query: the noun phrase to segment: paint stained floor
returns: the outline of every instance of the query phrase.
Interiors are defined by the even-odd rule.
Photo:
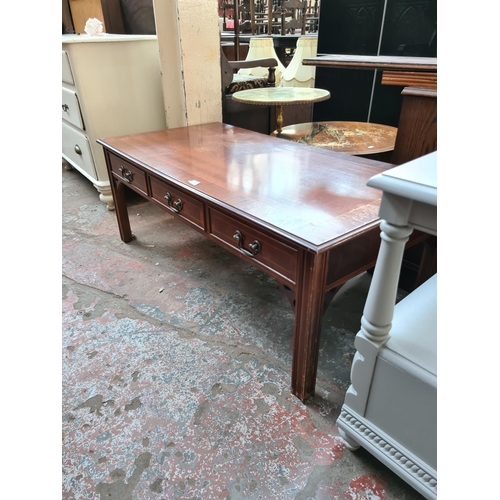
[[[63,439],[62,444],[62,499],[140,500],[187,499],[352,500],[414,500],[423,498],[362,448],[353,453],[345,448],[334,425],[349,383],[349,370],[370,278],[366,273],[346,284],[330,305],[323,320],[316,396],[304,404],[289,393],[293,315],[289,303],[273,280],[131,192],[129,198],[129,213],[135,239],[127,245],[120,240],[115,213],[107,210],[91,183],[76,170],[62,171],[62,300]]]

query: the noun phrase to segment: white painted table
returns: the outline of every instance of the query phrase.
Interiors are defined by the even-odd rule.
[[[361,446],[365,448],[428,499],[435,499],[437,494],[436,437],[437,430],[436,413],[437,372],[436,367],[437,307],[437,273],[395,306],[397,289],[405,243],[414,228],[437,236],[437,151],[370,178],[367,185],[383,191],[379,213],[381,220],[381,245],[355,345],[357,349],[351,371],[351,385],[347,392],[342,410],[337,422],[340,434],[349,448],[353,450]]]

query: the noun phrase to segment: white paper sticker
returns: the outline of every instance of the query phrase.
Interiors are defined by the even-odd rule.
[[[196,186],[197,185],[201,182],[200,181],[192,180],[187,181],[191,184]]]

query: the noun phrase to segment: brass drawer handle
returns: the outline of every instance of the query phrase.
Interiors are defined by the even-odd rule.
[[[131,183],[133,179],[133,173],[129,170],[125,169],[122,165],[121,167],[120,165],[119,170],[122,176],[125,181]]]
[[[237,242],[239,248],[241,252],[250,257],[255,257],[261,250],[261,246],[258,240],[254,240],[254,242],[249,245],[249,251],[243,247],[243,238],[242,233],[238,230],[236,230],[233,237]]]
[[[167,201],[167,202],[169,209],[175,213],[180,213],[183,207],[183,204],[181,199],[179,199],[173,203],[172,202],[172,195],[168,192],[167,192],[164,197]]]
[[[82,155],[82,153],[81,148],[77,145],[74,146],[74,150],[78,155]]]
[[[64,112],[68,112],[69,108],[70,107],[66,104],[62,104],[62,109]]]

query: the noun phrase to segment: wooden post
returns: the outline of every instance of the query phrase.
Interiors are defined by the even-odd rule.
[[[239,0],[234,0],[234,17],[233,15],[234,23],[234,38],[235,56],[235,60],[238,61],[240,60],[239,34]]]
[[[255,0],[249,0],[250,4],[250,8],[251,24],[251,31],[252,35],[254,35],[256,31],[255,22]]]
[[[273,11],[273,2],[272,0],[268,0],[268,35],[271,36],[272,34]]]

